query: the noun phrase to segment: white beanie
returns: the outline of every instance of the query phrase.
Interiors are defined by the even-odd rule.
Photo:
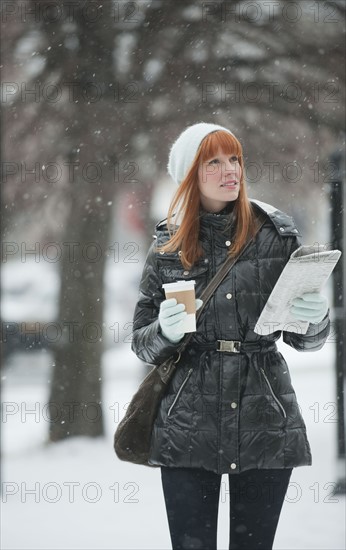
[[[201,122],[188,127],[181,133],[170,149],[169,158],[167,168],[169,174],[178,185],[179,185],[186,175],[192,164],[199,146],[201,142],[208,134],[217,130],[224,130],[234,136],[232,132],[225,127],[211,123],[207,123]]]

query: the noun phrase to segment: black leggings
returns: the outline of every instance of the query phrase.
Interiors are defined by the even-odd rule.
[[[217,525],[221,475],[207,470],[194,468],[175,468],[161,467],[162,483],[173,550],[189,549],[202,550],[216,550],[217,534]],[[256,550],[271,550],[282,507],[292,471],[291,469],[253,469],[235,474],[229,474],[230,522],[230,538],[229,549]]]

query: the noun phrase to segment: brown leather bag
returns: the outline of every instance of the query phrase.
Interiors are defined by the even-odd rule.
[[[194,333],[188,333],[181,344],[177,349],[177,355],[169,358],[159,365],[154,367],[143,380],[133,397],[114,435],[114,449],[117,456],[120,460],[153,467],[158,467],[148,463],[150,452],[151,434],[160,403],[174,374],[181,355]],[[255,234],[245,245],[236,258],[229,256],[199,297],[204,302],[196,313],[196,322],[197,322],[205,306],[219,285],[255,237],[257,233],[264,223],[266,219],[261,219]]]

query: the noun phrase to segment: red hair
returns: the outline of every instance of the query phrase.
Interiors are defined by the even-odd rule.
[[[247,239],[253,236],[256,226],[256,217],[252,206],[248,198],[245,184],[242,146],[236,137],[223,130],[219,130],[209,134],[202,140],[190,169],[181,183],[172,200],[167,214],[167,223],[170,239],[163,245],[156,249],[166,252],[180,251],[180,258],[184,268],[190,269],[195,262],[203,256],[203,251],[199,238],[200,194],[198,186],[198,171],[200,164],[216,156],[219,149],[226,155],[237,155],[242,170],[239,194],[234,206],[234,211],[236,222],[235,236],[229,251],[229,255],[237,255],[244,245]],[[179,226],[172,220],[174,216],[181,217],[181,222]]]

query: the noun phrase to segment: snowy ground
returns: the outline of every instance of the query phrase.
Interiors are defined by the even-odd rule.
[[[162,492],[159,469],[132,465],[118,461],[113,450],[113,434],[123,410],[144,374],[142,367],[126,344],[105,352],[103,364],[103,406],[107,436],[98,440],[79,438],[52,445],[45,445],[48,428],[46,408],[51,355],[43,351],[12,355],[4,373],[3,386],[3,409],[8,413],[2,420],[2,533],[1,546],[2,550],[71,549],[167,550],[171,548]],[[274,545],[277,550],[340,550],[345,548],[345,496],[332,496],[332,491],[338,478],[336,451],[335,377],[333,369],[334,345],[328,341],[320,352],[312,353],[298,353],[281,342],[279,346],[289,365],[293,382],[307,427],[313,455],[313,466],[294,468],[284,505]],[[223,476],[220,495],[218,549],[228,549],[228,527],[227,476]],[[36,408],[36,416],[25,412]]]

